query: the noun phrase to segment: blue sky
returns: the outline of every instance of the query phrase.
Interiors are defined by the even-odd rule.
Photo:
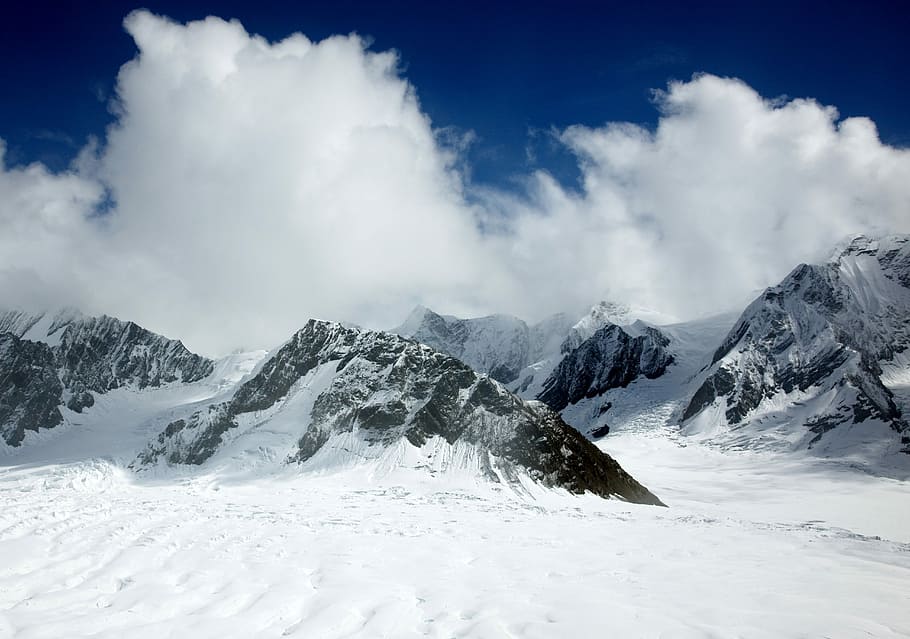
[[[910,123],[905,115],[910,96],[907,69],[910,58],[910,5],[900,2],[858,2],[650,3],[566,2],[545,4],[482,2],[161,2],[48,2],[38,1],[7,6],[0,28],[0,136],[7,141],[7,164],[20,165],[39,160],[56,170],[65,167],[90,135],[101,136],[112,117],[106,108],[119,67],[135,54],[135,46],[120,24],[129,11],[142,6],[182,22],[210,15],[239,19],[248,31],[275,40],[299,30],[312,39],[355,31],[373,39],[373,50],[398,49],[406,78],[416,87],[424,111],[436,126],[475,132],[476,139],[468,154],[474,182],[507,188],[514,177],[543,166],[568,186],[578,177],[577,163],[547,132],[573,124],[597,126],[609,121],[629,121],[653,126],[658,115],[651,100],[651,89],[664,88],[670,79],[688,80],[696,71],[741,78],[764,96],[811,97],[838,108],[842,116],[866,115],[876,123],[883,142],[898,147],[910,146]]]
[[[252,3],[148,2],[146,12],[124,3],[49,4],[38,0],[8,8],[0,24],[0,300],[36,310],[65,305],[127,318],[214,356],[237,347],[273,347],[314,316],[384,329],[398,324],[417,303],[459,317],[507,312],[534,322],[559,311],[577,314],[604,298],[644,309],[671,322],[741,309],[765,287],[776,284],[800,262],[823,262],[837,243],[854,234],[910,233],[910,125],[906,116],[908,15],[901,4],[778,3],[711,5],[577,3],[513,6],[497,3]]]

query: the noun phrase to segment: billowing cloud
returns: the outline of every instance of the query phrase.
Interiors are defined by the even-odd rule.
[[[85,262],[95,251],[96,234],[92,230],[89,219],[103,195],[103,189],[96,181],[85,179],[73,173],[53,174],[39,163],[23,168],[7,168],[4,161],[5,145],[0,139],[0,307],[15,305],[38,308],[77,304],[84,300],[86,282],[80,276],[86,266]]]
[[[609,291],[615,297],[683,318],[744,305],[755,291],[778,281],[799,262],[825,259],[838,241],[855,232],[878,234],[910,231],[910,152],[882,145],[872,122],[865,118],[838,119],[837,111],[811,100],[767,101],[741,81],[702,74],[688,82],[675,82],[655,97],[662,116],[655,131],[619,122],[596,129],[574,126],[560,133],[560,139],[578,156],[583,178],[581,193],[567,192],[543,172],[529,180],[530,199],[489,194],[499,209],[510,213],[513,227],[506,243],[512,248],[514,271],[534,280],[550,282],[550,289],[539,289],[538,305],[562,283],[584,298],[585,291]]]
[[[140,52],[120,70],[116,88],[117,121],[100,143],[85,150],[70,172],[54,175],[38,164],[22,169],[0,168],[0,297],[5,305],[65,303],[130,318],[214,354],[238,346],[272,346],[313,315],[389,327],[418,302],[452,313],[515,312],[531,319],[610,296],[686,318],[737,304],[754,289],[773,283],[800,261],[818,258],[847,233],[910,231],[910,163],[908,152],[882,145],[868,119],[839,120],[836,111],[807,100],[768,102],[740,81],[704,76],[672,85],[655,99],[662,119],[654,132],[624,123],[597,128],[571,127],[557,136],[579,158],[584,181],[580,191],[566,189],[543,172],[527,177],[527,192],[518,195],[486,189],[467,199],[464,157],[450,135],[436,133],[391,52],[372,53],[356,35],[311,42],[299,33],[275,44],[247,33],[239,23],[212,18],[183,25],[140,11],[124,21]]]
[[[439,145],[410,85],[399,76],[394,53],[370,53],[358,36],[334,37],[315,44],[298,34],[274,44],[246,33],[239,23],[212,18],[183,26],[145,12],[135,12],[124,21],[140,54],[121,69],[117,83],[117,121],[97,155],[81,161],[83,185],[105,185],[114,206],[102,219],[87,220],[83,230],[103,244],[104,259],[87,263],[82,241],[54,251],[83,259],[81,279],[96,282],[89,306],[136,319],[209,352],[239,344],[274,344],[313,316],[349,319],[389,325],[418,300],[436,304],[491,299],[495,277],[472,211],[464,205],[459,173],[451,168],[456,156]],[[70,278],[72,273],[55,273],[35,264],[47,279]]]

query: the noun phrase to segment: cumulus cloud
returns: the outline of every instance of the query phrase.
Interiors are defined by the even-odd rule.
[[[687,82],[675,82],[654,97],[662,116],[654,132],[628,123],[612,123],[596,129],[573,125],[558,136],[579,158],[583,181],[580,193],[567,192],[543,172],[529,179],[530,198],[514,198],[491,192],[488,199],[510,215],[510,230],[501,238],[512,254],[513,273],[552,285],[535,291],[542,306],[559,280],[579,294],[578,302],[592,291],[608,291],[615,297],[683,318],[742,306],[754,292],[777,281],[799,262],[824,260],[836,243],[854,232],[881,234],[910,231],[910,152],[881,144],[873,123],[864,117],[839,120],[837,110],[810,100],[766,100],[741,81],[702,74]]]
[[[463,299],[466,310],[479,299],[489,300],[496,277],[471,210],[463,205],[461,175],[451,167],[457,156],[439,145],[410,85],[400,77],[394,53],[370,53],[358,36],[334,37],[315,44],[299,34],[273,44],[246,33],[239,23],[212,18],[183,26],[142,11],[124,21],[140,52],[121,69],[117,82],[116,123],[108,132],[104,146],[80,158],[81,180],[74,175],[56,177],[60,190],[74,181],[96,194],[102,184],[114,203],[103,219],[88,220],[79,231],[103,244],[103,259],[80,263],[80,279],[96,282],[90,306],[134,318],[209,352],[241,342],[259,345],[277,342],[314,315],[392,325],[407,308],[422,300],[436,304]],[[49,253],[89,257],[76,233],[70,246],[47,247]],[[45,277],[71,279],[71,273],[54,273],[41,262],[35,265]]]
[[[212,18],[184,25],[138,11],[124,21],[140,52],[120,70],[116,86],[116,121],[100,144],[87,146],[71,171],[55,175],[39,164],[22,169],[0,168],[0,296],[6,304],[72,304],[133,319],[210,354],[237,346],[274,346],[311,316],[348,320],[379,327],[393,325],[417,302],[452,313],[515,312],[531,319],[608,296],[685,317],[733,306],[754,289],[771,284],[798,262],[817,258],[848,232],[910,231],[910,160],[907,152],[881,145],[870,120],[839,120],[835,110],[807,100],[769,102],[740,81],[704,76],[672,85],[654,99],[662,117],[655,131],[616,122],[597,129],[571,127],[557,136],[578,157],[584,180],[580,191],[564,188],[543,171],[527,177],[527,192],[474,191],[469,199],[463,148],[449,133],[435,131],[391,52],[372,52],[356,34],[313,42],[298,33],[274,44],[246,32],[239,23]]]
[[[5,145],[0,139],[0,305],[16,305],[34,309],[77,303],[84,299],[86,282],[79,275],[96,247],[96,235],[92,232],[90,217],[103,196],[103,189],[97,182],[85,179],[73,173],[53,174],[39,163],[23,168],[7,168],[4,161]]]

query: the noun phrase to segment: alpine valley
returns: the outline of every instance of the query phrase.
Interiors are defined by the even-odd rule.
[[[303,317],[300,329],[270,351],[238,352],[213,360],[125,319],[88,316],[74,309],[0,312],[0,619],[0,636],[61,636],[586,636],[594,633],[643,636],[908,636],[906,601],[910,576],[910,236],[855,237],[838,248],[826,264],[801,265],[738,312],[671,324],[657,312],[607,301],[531,324],[506,314],[464,320],[419,306],[399,326],[381,332]]]

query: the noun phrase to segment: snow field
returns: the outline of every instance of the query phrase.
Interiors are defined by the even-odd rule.
[[[301,473],[293,468],[256,478],[212,472],[138,476],[110,462],[89,460],[45,465],[4,460],[0,478],[0,637],[517,637],[614,636],[693,637],[910,637],[910,520],[908,483],[865,475],[843,464],[683,445],[672,433],[623,432],[600,441],[601,445],[670,505],[668,510],[543,490],[521,495],[463,474],[433,476],[424,469],[405,468],[379,474],[355,466],[336,472]]]

